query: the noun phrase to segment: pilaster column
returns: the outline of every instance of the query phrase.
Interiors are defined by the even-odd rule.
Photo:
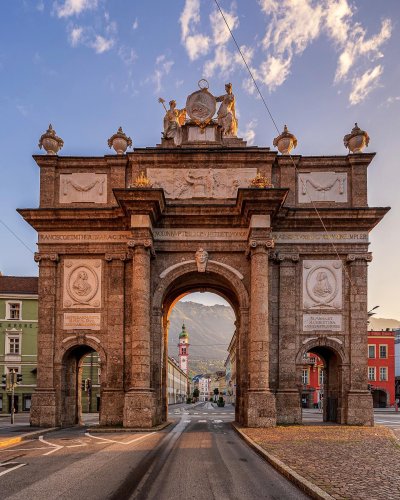
[[[101,391],[100,425],[104,426],[111,425],[122,425],[123,421],[124,399],[124,389],[125,361],[124,357],[125,325],[125,271],[126,263],[131,257],[127,252],[105,253],[106,269],[106,278],[108,282],[107,288],[108,292],[107,297],[107,331],[112,332],[107,341],[107,350],[110,354],[107,359],[107,366],[104,372],[108,374],[106,380],[102,380]]]
[[[56,401],[54,355],[55,343],[56,313],[57,273],[57,264],[60,257],[55,253],[35,253],[34,260],[39,263],[39,284],[37,356],[38,371],[37,376],[37,386],[32,397],[32,405],[30,415],[30,422],[32,426],[49,427],[58,425],[57,418],[57,404],[59,405],[61,401]]]
[[[349,311],[349,323],[350,329],[349,333],[350,345],[350,381],[344,381],[348,387],[346,408],[347,412],[346,424],[354,425],[373,425],[373,408],[371,395],[367,389],[368,382],[367,369],[367,349],[368,343],[367,324],[368,320],[367,295],[367,265],[372,259],[372,253],[356,253],[347,255],[348,270],[350,278],[348,303]]]
[[[250,237],[247,255],[251,260],[251,277],[250,332],[248,346],[248,367],[249,383],[246,397],[247,423],[248,427],[265,427],[275,425],[276,419],[275,396],[270,392],[269,381],[269,348],[270,344],[269,321],[269,250],[274,247],[274,241],[269,237],[270,230],[260,230],[253,231]]]
[[[295,361],[296,353],[296,269],[300,254],[294,253],[279,252],[275,258],[279,265],[279,352],[278,390],[276,395],[277,417],[277,422],[289,424],[301,423],[301,417],[300,396],[297,386]]]
[[[125,396],[124,427],[134,427],[149,428],[156,424],[156,406],[154,390],[151,386],[151,376],[152,370],[151,365],[151,299],[150,292],[151,269],[150,259],[154,253],[150,220],[147,216],[131,216],[133,239],[127,243],[131,251],[133,260],[132,273],[132,292],[131,305],[132,317],[131,340],[131,374],[130,387]]]

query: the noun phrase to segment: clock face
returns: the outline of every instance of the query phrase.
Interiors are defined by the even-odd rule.
[[[186,362],[186,358],[184,357],[182,357],[182,362],[185,363]]]

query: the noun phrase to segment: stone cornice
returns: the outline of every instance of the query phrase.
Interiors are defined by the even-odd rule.
[[[123,210],[126,215],[142,215],[147,214],[150,218],[153,225],[161,216],[165,209],[166,203],[163,189],[159,188],[155,189],[151,188],[135,188],[119,189],[113,189],[114,195],[119,205]]]

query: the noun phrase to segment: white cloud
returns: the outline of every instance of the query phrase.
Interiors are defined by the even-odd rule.
[[[112,48],[114,44],[114,40],[112,39],[107,39],[100,35],[96,35],[94,40],[90,43],[90,45],[95,51],[98,54],[104,53]]]
[[[84,31],[82,27],[76,26],[71,29],[69,33],[69,40],[72,47],[77,47],[78,45],[82,40]]]
[[[54,5],[56,13],[59,18],[64,17],[69,17],[73,15],[78,15],[82,12],[86,10],[96,9],[99,0],[66,0],[60,5],[57,1]]]
[[[127,47],[128,46],[123,46],[123,45],[119,47],[118,51],[118,55],[120,58],[124,63],[124,64],[128,66],[134,63],[134,62],[137,58],[138,57],[136,51],[132,48]]]
[[[189,35],[185,40],[185,46],[190,59],[194,60],[201,56],[206,54],[209,52],[210,40],[207,36],[201,34]]]
[[[146,82],[150,81],[155,84],[155,89],[154,91],[157,95],[162,89],[162,82],[164,77],[169,74],[172,67],[175,61],[170,60],[169,61],[164,53],[156,58],[155,64],[155,68],[153,73],[150,77],[146,79]]]
[[[137,18],[135,18],[134,22],[132,24],[132,29],[135,30],[139,27],[139,23]]]
[[[196,27],[200,22],[200,0],[186,0],[185,5],[180,17],[181,31],[181,39],[182,43],[185,47],[190,59],[191,60],[195,60],[199,57],[208,53],[210,46],[210,38],[203,34],[197,33]]]
[[[283,58],[269,55],[265,61],[260,65],[259,69],[255,71],[256,78],[262,81],[272,91],[276,89],[279,86],[283,84],[290,72],[290,68],[292,60],[292,56],[288,56],[286,60]]]
[[[391,96],[387,98],[386,103],[389,104],[394,104],[392,103],[396,102],[400,101],[400,96]]]
[[[231,36],[226,24],[219,11],[220,10],[214,10],[210,16],[210,20],[213,37],[213,41],[216,46],[220,45],[225,44],[229,41]],[[232,31],[239,26],[239,19],[233,12],[229,13],[223,10],[222,11],[229,26]]]
[[[244,132],[239,132],[239,134],[247,143],[250,146],[254,144],[255,137],[256,133],[255,130],[257,126],[258,123],[256,119],[252,119],[249,123],[246,124]]]
[[[368,70],[359,77],[354,78],[352,82],[352,90],[349,96],[349,100],[351,105],[357,104],[366,98],[371,91],[378,86],[379,82],[379,78],[383,72],[383,68],[381,65],[377,65],[375,68]]]

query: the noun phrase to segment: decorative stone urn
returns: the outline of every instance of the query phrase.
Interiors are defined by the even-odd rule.
[[[64,142],[61,138],[57,136],[55,131],[50,123],[47,131],[40,137],[38,145],[40,149],[44,148],[48,155],[57,155],[58,151],[64,146]]]
[[[288,126],[284,125],[284,131],[277,137],[273,141],[273,145],[278,148],[278,151],[282,154],[290,154],[290,151],[297,146],[297,138],[293,134],[289,132],[287,127]]]
[[[361,153],[364,148],[368,146],[369,142],[369,137],[366,131],[364,131],[359,128],[357,123],[356,123],[350,134],[345,135],[343,140],[344,142],[344,146],[352,153]]]
[[[129,137],[123,132],[122,127],[119,127],[118,131],[108,139],[108,145],[110,148],[113,147],[117,154],[120,155],[124,154],[126,152],[127,148],[132,146],[132,141],[130,137]]]

